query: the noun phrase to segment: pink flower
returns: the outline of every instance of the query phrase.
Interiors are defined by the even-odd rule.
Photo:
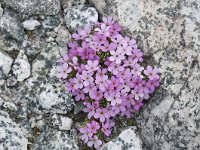
[[[58,60],[59,63],[63,64],[68,62],[69,61],[69,57],[68,54],[64,54],[63,57]]]
[[[125,54],[129,56],[132,55],[132,47],[127,44],[129,43],[125,40],[124,40],[122,48],[123,49]]]
[[[110,25],[110,33],[114,35],[119,34],[120,30],[121,32],[121,26],[117,23],[112,24],[114,25]]]
[[[124,71],[124,67],[119,65],[114,62],[112,62],[108,68],[108,71],[112,72],[115,76],[116,74],[117,76],[118,72]]]
[[[110,56],[109,60],[111,61],[115,61],[117,63],[115,64],[120,64],[123,59],[124,61],[125,57],[125,56],[121,48],[118,48],[115,52],[115,50],[110,51],[111,56]]]
[[[83,109],[83,111],[88,113],[88,119],[90,119],[93,115],[94,117],[95,111],[95,107],[89,103],[87,103],[86,108]]]
[[[121,93],[127,93],[131,90],[130,86],[131,87],[130,83],[131,85],[130,81],[130,77],[129,77],[125,79],[123,83]]]
[[[75,89],[82,89],[83,87],[83,80],[82,80],[80,75],[78,74],[76,74],[76,78],[73,79],[75,85],[74,86]]]
[[[132,80],[134,81],[130,83],[133,88],[134,86],[134,89],[139,89],[140,85],[140,84],[142,81],[142,79],[140,77],[136,76],[134,80]]]
[[[92,77],[93,73],[88,73],[88,72],[84,70],[82,73],[83,74],[79,76],[84,80],[83,85],[86,86],[87,86],[94,81],[94,78]]]
[[[127,67],[129,66],[133,68],[137,62],[138,60],[133,58],[132,56],[128,56],[128,59],[123,60],[124,64],[124,65],[122,66]]]
[[[79,64],[81,65],[77,66],[77,70],[79,74],[80,73],[84,71],[85,69],[85,65],[83,64]]]
[[[68,44],[69,48],[75,51],[76,51],[78,47],[78,43],[76,42],[69,42]]]
[[[69,67],[67,63],[65,63],[61,66],[58,66],[57,69],[57,75],[55,75],[59,78],[61,78],[66,79],[69,73],[72,71],[71,67]]]
[[[75,70],[76,68],[77,70],[78,63],[78,59],[75,55],[74,58],[73,56],[70,63],[69,61],[69,65],[73,66]]]
[[[123,41],[124,39],[122,35],[118,34],[114,36],[111,38],[111,41],[115,43],[120,46],[123,45]]]
[[[90,148],[91,146],[92,148],[93,144],[96,149],[100,147],[102,145],[102,141],[98,139],[98,138],[95,134],[92,139],[91,137],[89,141],[87,144]]]
[[[108,43],[108,41],[105,42],[105,43],[100,46],[101,51],[106,52],[108,52],[112,50],[116,49],[117,45],[114,43]]]
[[[112,107],[112,110],[116,113],[114,114],[119,114],[120,112],[124,112],[126,109],[124,105],[124,103],[120,103],[122,104],[118,104]]]
[[[99,90],[97,90],[95,89],[97,88],[93,89],[92,90],[89,94],[90,97],[95,100],[98,101],[103,98],[103,92]]]
[[[109,136],[111,133],[110,126],[108,122],[104,123],[102,123],[101,131],[107,136]]]
[[[93,61],[89,60],[88,59],[87,64],[85,67],[88,73],[95,71],[99,69],[99,65],[98,67],[99,62],[96,60]]]
[[[99,119],[100,119],[100,122],[106,122],[104,121],[110,117],[110,116],[107,109],[105,108],[100,109],[102,108],[98,108],[96,111],[96,112],[94,116],[94,118]]]
[[[90,132],[86,126],[84,127],[79,129],[82,134],[83,134],[81,138],[83,140],[84,140],[85,143],[87,143],[90,137],[91,138],[93,134],[93,133]]]
[[[108,67],[108,65],[109,67],[112,62],[109,60],[109,56],[107,56],[105,60],[104,65]]]
[[[117,78],[114,76],[113,76],[109,79],[111,80],[107,80],[107,84],[110,85],[107,87],[111,90],[115,90],[114,89],[119,86],[120,82],[119,78]]]
[[[128,43],[128,45],[132,47],[132,48],[136,48],[137,47],[136,42],[136,40],[134,39],[130,39],[130,38],[126,36],[125,39]]]
[[[88,130],[94,134],[96,134],[98,130],[99,128],[100,130],[100,127],[99,123],[93,120],[92,119],[91,123],[87,123],[86,126],[87,126]]]
[[[126,110],[127,111],[121,112],[121,116],[126,116],[127,118],[131,118],[132,116],[132,112],[134,112],[134,109],[131,107],[127,107]]]
[[[94,83],[93,82],[91,83],[87,86],[84,87],[83,92],[85,93],[89,93],[90,95],[93,90],[97,90],[97,89]]]
[[[148,94],[149,92],[149,90],[146,82],[144,81],[143,81],[140,83],[139,92],[140,93],[144,94],[142,93],[146,94],[144,93]]]
[[[107,101],[110,101],[112,106],[115,106],[117,104],[121,104],[122,102],[121,96],[120,92],[114,93],[115,92],[111,93],[109,97],[108,96]]]
[[[78,43],[76,42],[71,42],[67,45],[70,47],[68,54],[69,58],[71,58],[75,56],[77,56],[78,52]]]
[[[125,78],[126,79],[130,79],[132,76],[132,74],[129,68],[125,69],[124,71],[120,72],[115,76],[118,77],[121,83],[124,83]]]
[[[131,95],[132,93],[134,95],[134,99],[137,100],[145,98],[144,97],[144,93],[139,93],[139,89],[135,89],[131,91]]]
[[[103,17],[102,19],[105,24],[109,26],[113,24],[114,24],[114,22],[111,16],[107,16],[109,17]]]
[[[142,67],[138,64],[135,64],[134,67],[132,67],[131,73],[134,75],[140,76],[142,71],[144,70],[144,67]]]
[[[80,55],[81,59],[85,59],[94,60],[94,58],[98,57],[96,56],[96,52],[88,46],[86,46],[86,48],[85,46],[83,50],[80,54],[79,52],[79,57]]]
[[[65,83],[65,87],[66,91],[71,92],[75,91],[74,84],[75,86],[73,79],[71,78],[66,82]]]
[[[93,104],[94,108],[99,108],[100,104],[99,106],[99,101],[95,101]]]
[[[154,91],[159,85],[158,69],[148,66],[145,70],[140,63],[143,61],[143,52],[138,47],[135,39],[126,36],[122,36],[121,31],[121,26],[112,19],[112,17],[103,17],[103,22],[95,22],[78,30],[72,36],[72,42],[69,42],[68,46],[69,48],[68,53],[64,54],[63,57],[58,60],[59,67],[57,69],[57,75],[65,84],[66,91],[71,92],[75,101],[81,101],[84,107],[83,112],[87,114],[87,121],[84,127],[80,129],[81,135],[82,133],[81,139],[90,147],[97,149],[102,145],[102,141],[98,139],[97,135],[102,132],[106,136],[110,136],[112,129],[115,124],[110,120],[114,120],[116,116],[125,116],[128,118],[132,117],[134,112],[138,111],[143,105],[143,100],[147,100]]]
[[[150,65],[149,67],[148,65],[147,70],[144,70],[144,74],[148,76],[150,80],[153,80],[154,78],[159,79],[159,76],[157,75],[158,71],[158,69],[156,68],[153,69]]]
[[[147,82],[147,86],[149,89],[149,93],[153,93],[155,89],[155,88],[159,86],[159,82],[158,79],[154,78],[152,79],[154,80],[150,80]]]
[[[71,36],[76,40],[82,40],[86,38],[90,33],[91,32],[91,28],[88,26],[84,26],[86,27],[82,30],[78,30],[78,33],[71,34],[73,35]]]
[[[103,44],[106,40],[106,36],[102,34],[98,33],[96,33],[93,38],[94,42],[99,44]]]
[[[80,90],[74,90],[76,91],[72,92],[72,96],[73,94],[75,96],[75,100],[78,101],[86,99],[85,98],[84,93]]]
[[[143,58],[143,54],[139,49],[135,49],[132,51],[133,53],[134,60],[135,58],[137,61],[142,62],[143,60],[142,56]]]
[[[109,36],[110,36],[109,28],[111,27],[107,26],[105,25],[107,24],[102,23],[101,26],[101,28],[96,28],[95,31],[97,31],[99,33],[104,35],[108,37]]]
[[[105,69],[98,69],[97,73],[96,74],[96,81],[97,79],[100,80],[104,75],[105,77],[106,72],[107,74],[107,69],[103,68]]]
[[[134,110],[138,111],[140,108],[141,107],[143,106],[143,102],[139,100],[137,101],[135,101]]]
[[[101,91],[105,91],[108,85],[106,81],[108,80],[108,76],[107,75],[103,75],[102,78],[97,77],[95,81],[95,82],[98,86]]]
[[[128,107],[132,106],[131,105],[131,103],[134,99],[134,95],[132,94],[125,93],[122,97],[123,104]]]

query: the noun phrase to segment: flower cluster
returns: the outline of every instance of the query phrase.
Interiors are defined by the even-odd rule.
[[[84,106],[83,110],[87,115],[89,121],[80,129],[82,136],[82,140],[90,147],[98,148],[102,143],[98,136],[100,134],[107,136],[111,135],[112,128],[115,124],[113,120],[117,115],[130,118],[134,112],[138,111],[143,105],[143,101],[149,99],[150,95],[154,92],[155,88],[159,86],[159,82],[158,69],[147,66],[147,68],[142,67],[141,64],[143,61],[143,52],[138,48],[135,40],[120,34],[121,28],[119,24],[114,21],[111,17],[104,18],[103,17],[103,22],[97,22],[91,25],[88,25],[78,31],[72,35],[73,40],[68,44],[69,50],[59,61],[59,65],[57,69],[57,77],[63,80],[66,86],[66,91],[71,92],[76,101],[82,101]]]

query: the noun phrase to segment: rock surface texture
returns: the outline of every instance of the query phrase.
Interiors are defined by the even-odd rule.
[[[65,18],[66,26],[70,29],[74,30],[78,28],[82,27],[92,22],[94,22],[98,20],[98,14],[95,8],[91,7],[89,7],[82,5],[81,5],[74,7],[70,8],[66,8],[65,11],[66,15],[65,13]]]
[[[17,40],[18,41],[22,41],[24,37],[24,32],[20,23],[20,19],[18,15],[14,12],[9,10],[4,10],[4,12],[0,18],[0,31],[5,32],[3,33],[7,33],[8,36],[13,38]]]
[[[50,130],[45,133],[42,134],[37,138],[35,143],[31,149],[32,150],[77,150],[79,149],[75,142],[69,135],[63,132],[54,130]]]
[[[0,86],[4,84],[5,82],[6,77],[11,69],[11,67],[13,60],[11,57],[4,52],[2,51],[0,51]]]
[[[34,15],[34,14],[47,15],[53,15],[57,14],[60,10],[60,1],[58,0],[26,0],[3,0],[3,4],[10,7],[18,12],[19,12],[23,14]]]
[[[0,149],[23,150],[29,149],[36,150],[68,150],[84,149],[78,146],[79,136],[75,134],[77,122],[80,118],[74,117],[74,113],[80,112],[74,108],[75,104],[70,94],[65,92],[64,84],[59,81],[55,76],[55,70],[57,63],[57,59],[63,54],[67,52],[66,44],[70,41],[70,33],[78,28],[90,23],[98,20],[103,16],[111,16],[122,25],[124,34],[134,37],[137,40],[139,48],[144,51],[146,63],[158,67],[161,77],[161,85],[157,91],[153,94],[151,99],[147,102],[142,110],[135,115],[137,127],[137,132],[131,128],[124,131],[115,138],[103,146],[102,149],[127,150],[137,150],[141,149],[148,150],[200,150],[200,89],[200,0],[122,0],[51,0],[0,0],[0,115]]]
[[[31,73],[30,66],[27,56],[25,55],[23,49],[18,55],[14,63],[13,68],[13,73],[16,77],[18,81],[22,81],[30,76]]]
[[[131,128],[127,129],[120,134],[117,138],[113,140],[101,147],[101,150],[141,150],[142,148],[142,144],[140,138],[136,135],[135,130],[134,128]]]
[[[145,105],[143,110],[136,116],[136,120],[141,133],[142,140],[147,149],[160,149],[164,150],[173,149],[200,149],[200,130],[199,126],[200,114],[200,105],[199,101],[200,91],[200,67],[199,63],[200,59],[200,43],[199,39],[200,31],[199,25],[200,12],[198,8],[200,7],[200,0],[185,1],[179,0],[167,1],[149,1],[151,0],[144,1],[136,0],[130,1],[108,0],[104,1],[90,0],[91,3],[95,5],[98,11],[103,15],[110,15],[117,19],[124,28],[125,31],[134,37],[139,40],[139,47],[144,50],[145,54],[149,60],[147,62],[158,67],[161,74],[161,86],[153,96],[149,102]]]
[[[20,128],[19,128],[15,122],[13,122],[9,115],[5,112],[4,111],[0,111],[0,144],[0,149],[3,150],[8,149],[12,150],[12,149],[26,150],[27,148],[28,140],[24,137],[23,133]]]

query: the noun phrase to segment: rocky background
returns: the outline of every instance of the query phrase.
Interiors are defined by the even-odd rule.
[[[136,127],[126,127],[121,133],[117,130],[113,140],[103,146],[102,150],[176,150],[200,150],[200,144],[200,44],[200,0],[85,0],[0,0],[0,150],[71,150],[84,149],[79,140],[78,134],[76,130],[79,120],[76,116],[79,111],[79,107],[75,105],[74,101],[65,90],[62,83],[56,79],[55,74],[56,61],[61,55],[67,51],[66,43],[70,40],[70,34],[78,27],[83,26],[91,21],[97,21],[103,16],[111,16],[123,26],[124,33],[137,39],[140,48],[144,51],[146,63],[158,67],[161,75],[161,85],[143,109],[134,116],[133,121],[136,120]],[[124,124],[123,128],[130,125]]]

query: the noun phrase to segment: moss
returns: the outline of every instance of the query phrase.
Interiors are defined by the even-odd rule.
[[[128,118],[127,121],[127,125],[130,126],[135,126],[136,124],[135,120],[132,118]]]
[[[33,38],[33,32],[31,31],[26,31],[26,33],[28,37],[29,38]]]

